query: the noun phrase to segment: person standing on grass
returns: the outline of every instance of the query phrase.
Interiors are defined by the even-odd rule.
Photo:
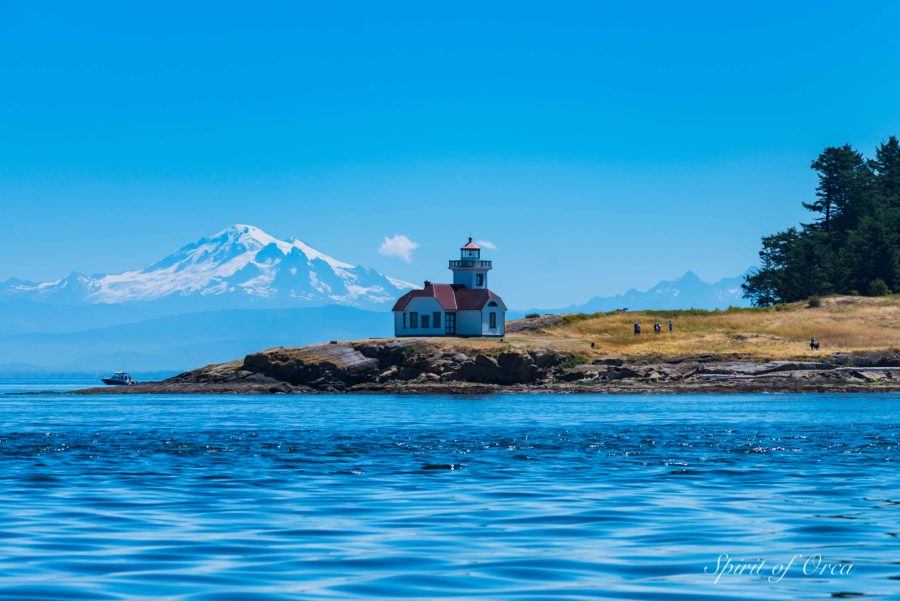
[[[671,319],[668,322],[668,330],[671,335],[673,331],[673,323]]]
[[[641,325],[638,323],[634,323],[634,336],[639,336],[641,333]]]

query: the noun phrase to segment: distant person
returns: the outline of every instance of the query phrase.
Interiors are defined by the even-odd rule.
[[[814,351],[818,351],[820,346],[820,345],[816,337],[817,336],[812,336],[811,340],[810,341],[810,349]]]
[[[672,320],[669,320],[668,323],[668,330],[670,334],[673,332],[673,324]]]
[[[634,336],[639,336],[641,333],[641,325],[638,323],[634,323]]]
[[[661,323],[658,322],[654,324],[654,331],[656,334],[660,334],[662,330],[662,328]]]

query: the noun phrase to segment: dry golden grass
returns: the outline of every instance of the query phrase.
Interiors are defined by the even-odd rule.
[[[790,358],[816,356],[808,345],[811,336],[816,335],[822,347],[818,354],[841,352],[882,350],[900,348],[900,295],[876,298],[854,297],[832,297],[823,299],[821,307],[811,308],[802,303],[788,305],[779,310],[772,308],[713,312],[671,311],[597,314],[593,316],[569,318],[567,322],[547,329],[540,333],[510,336],[511,341],[531,342],[559,340],[561,346],[571,348],[576,341],[581,349],[593,342],[597,348],[585,353],[598,355],[665,356],[707,354],[734,354],[764,358]],[[642,324],[642,335],[635,337],[632,330],[634,321]],[[658,335],[653,332],[654,322],[664,323],[663,333]],[[671,317],[675,331],[670,335],[664,326]]]
[[[719,311],[653,311],[566,316],[565,322],[539,331],[508,334],[503,343],[494,338],[410,338],[405,340],[443,350],[464,352],[468,349],[491,353],[511,349],[525,350],[547,348],[579,354],[585,358],[620,356],[643,357],[669,357],[706,354],[729,355],[763,359],[810,359],[840,352],[855,352],[900,349],[900,295],[882,297],[824,297],[821,307],[811,308],[804,302],[774,308]],[[822,345],[819,352],[809,350],[809,340],[814,334]],[[633,322],[642,323],[642,334],[638,338],[633,335]],[[663,333],[658,335],[653,332],[654,322],[663,322]],[[665,325],[671,317],[675,331],[670,336]]]

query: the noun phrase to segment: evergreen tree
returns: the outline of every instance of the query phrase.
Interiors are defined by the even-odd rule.
[[[860,293],[878,295],[889,291],[900,292],[900,143],[894,135],[876,149],[875,158],[868,161],[849,145],[826,148],[811,165],[819,177],[815,202],[802,204],[816,215],[813,223],[762,238],[761,268],[748,276],[742,286],[746,295],[757,305],[796,301],[815,295]]]
[[[882,247],[879,257],[881,266],[876,276],[884,281],[893,292],[900,292],[900,142],[896,136],[890,136],[887,142],[882,143],[876,150],[876,158],[870,162],[870,167],[875,176],[874,188],[877,200],[877,212],[872,218],[877,221]]]
[[[756,305],[763,306],[785,301],[787,294],[787,289],[790,283],[787,278],[790,261],[790,250],[799,238],[799,234],[796,228],[791,228],[786,231],[763,237],[762,241],[763,249],[759,252],[761,268],[754,273],[748,276],[742,286],[747,296],[753,298]]]
[[[842,271],[846,276],[839,292],[857,291],[867,294],[872,293],[873,282],[882,279],[892,290],[895,286],[895,268],[898,257],[898,244],[896,238],[896,231],[892,232],[888,222],[881,213],[867,215],[862,219],[859,227],[851,232],[847,244],[843,249],[840,263]]]
[[[870,162],[870,167],[876,174],[878,184],[877,188],[879,193],[896,207],[900,200],[900,143],[896,136],[890,136],[887,142],[882,143],[876,150],[876,158]]]
[[[846,222],[853,217],[854,205],[859,202],[865,184],[863,180],[868,173],[868,165],[861,154],[848,145],[826,148],[812,164],[811,168],[818,172],[819,182],[816,191],[817,199],[811,203],[802,203],[805,208],[821,215],[818,219],[821,229],[830,234],[835,224],[840,228],[846,228]]]

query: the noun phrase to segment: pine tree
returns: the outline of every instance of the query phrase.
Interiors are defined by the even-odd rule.
[[[870,162],[870,167],[875,175],[875,188],[878,203],[876,216],[883,238],[883,247],[879,257],[883,266],[879,271],[879,276],[894,292],[900,292],[900,142],[896,136],[890,136],[887,142],[882,143],[876,150],[876,158]]]
[[[818,219],[820,229],[831,234],[835,225],[842,229],[846,228],[846,219],[852,217],[854,202],[858,201],[864,185],[863,179],[868,171],[868,166],[863,156],[849,145],[826,148],[812,164],[811,168],[818,172],[819,182],[816,191],[817,199],[811,203],[803,203],[804,208],[821,215]]]
[[[870,166],[877,176],[877,188],[879,193],[891,204],[895,206],[900,202],[900,143],[896,136],[890,136],[887,142],[882,143],[876,150],[876,158],[870,162]]]
[[[875,159],[869,161],[848,145],[826,148],[811,165],[819,177],[815,201],[802,205],[818,215],[813,223],[762,238],[761,268],[746,278],[743,287],[746,296],[757,305],[796,301],[815,295],[842,293],[882,294],[891,290],[900,293],[900,143],[894,135],[876,149]]]
[[[753,300],[754,305],[765,306],[785,301],[788,294],[785,278],[787,274],[790,261],[790,250],[800,237],[796,227],[787,230],[773,235],[763,237],[762,242],[763,249],[759,252],[761,268],[748,276],[742,285],[745,295]]]

